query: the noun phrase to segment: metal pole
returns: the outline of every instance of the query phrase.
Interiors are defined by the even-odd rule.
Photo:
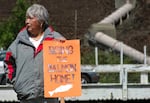
[[[95,47],[95,64],[98,65],[98,47]]]
[[[148,84],[148,73],[146,72],[142,72],[141,75],[140,79],[141,77],[141,80],[140,80],[142,84]],[[147,55],[146,53],[147,49],[146,51],[146,46],[144,46],[144,64],[146,67],[147,63]]]
[[[121,69],[120,74],[120,82],[122,85],[123,81],[123,52],[122,41],[120,44],[120,71]]]
[[[127,72],[123,66],[123,50],[124,52],[123,44],[124,43],[120,42],[120,50],[121,48],[120,52],[121,50],[120,55],[120,66],[121,64],[120,70],[121,68],[120,75],[120,80],[122,84],[122,96],[123,100],[127,100]]]
[[[77,38],[77,10],[75,10],[75,26],[74,24],[75,32],[74,30],[75,34],[75,38]]]

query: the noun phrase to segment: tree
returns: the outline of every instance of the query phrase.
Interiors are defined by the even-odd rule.
[[[1,32],[0,39],[0,48],[2,48],[7,49],[7,48],[10,44],[16,37],[21,28],[24,26],[25,14],[27,8],[28,8],[30,4],[31,3],[26,0],[17,0],[16,3],[16,4],[12,11],[12,15],[4,22],[0,23],[0,34]]]

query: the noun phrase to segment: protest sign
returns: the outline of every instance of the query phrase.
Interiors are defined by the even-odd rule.
[[[54,40],[50,41],[44,41],[43,44],[43,50],[44,76],[44,96],[48,98],[49,97],[63,97],[76,96],[80,96],[81,94],[81,81],[80,62],[80,41],[78,40],[66,40],[63,42],[62,42]]]

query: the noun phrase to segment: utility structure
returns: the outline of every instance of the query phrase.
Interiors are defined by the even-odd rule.
[[[124,54],[128,56],[141,63],[144,63],[145,57],[144,53],[141,52],[127,45],[122,43],[122,42],[115,39],[116,37],[115,25],[122,24],[122,21],[129,18],[129,15],[132,10],[135,6],[136,0],[117,0],[115,1],[121,3],[124,1],[125,3],[122,7],[118,6],[117,3],[116,4],[119,8],[111,14],[109,15],[99,22],[95,24],[93,24],[89,30],[88,36],[89,40],[95,43],[99,43],[111,48],[115,50],[120,51],[122,46]],[[150,57],[147,56],[146,61],[147,64],[150,64]]]

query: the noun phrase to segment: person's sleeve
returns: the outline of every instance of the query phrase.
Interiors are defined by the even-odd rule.
[[[7,82],[10,83],[14,83],[16,74],[16,64],[15,60],[16,56],[16,45],[15,44],[17,43],[13,42],[8,49],[6,53],[6,55],[4,61],[4,65],[6,77]]]

